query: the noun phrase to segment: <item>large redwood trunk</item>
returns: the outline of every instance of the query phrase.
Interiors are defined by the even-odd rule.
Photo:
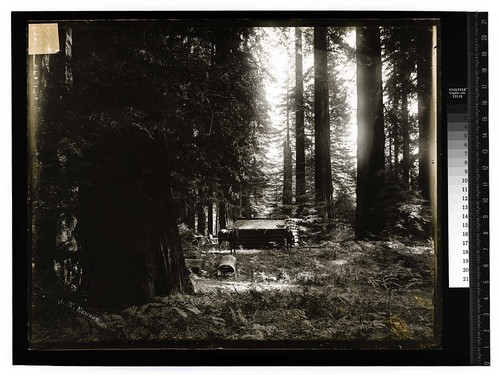
[[[213,224],[214,224],[213,219],[213,203],[210,201],[208,202],[207,219],[208,224],[207,222],[208,234],[210,235],[214,233]]]
[[[295,100],[295,115],[296,137],[296,203],[299,205],[304,203],[306,199],[305,170],[305,147],[304,124],[304,108],[303,85],[303,67],[302,44],[302,32],[300,27],[295,27],[295,65],[296,69]]]
[[[428,27],[420,31],[417,37],[418,48],[417,65],[417,81],[418,103],[419,142],[419,189],[422,193],[422,197],[428,202],[430,201],[430,174],[431,168],[429,151],[429,147],[431,128],[431,103],[430,98],[432,75],[432,28]]]
[[[135,199],[111,187],[100,191],[91,191],[83,188],[80,195],[81,208],[78,217],[78,240],[83,254],[86,289],[90,303],[95,306],[120,309],[128,306],[141,304],[151,301],[155,296],[168,294],[174,292],[192,292],[193,288],[185,265],[174,213],[169,198],[165,197],[157,202],[130,200]]]
[[[380,31],[378,27],[364,27],[356,29],[357,88],[357,120],[358,124],[357,147],[356,232],[357,238],[375,237],[381,233],[384,228],[384,218],[377,205],[383,186],[381,174],[385,166],[385,159],[384,148],[385,144],[383,114],[382,81],[381,47],[380,42]]]
[[[283,178],[284,176],[283,197],[283,205],[288,206],[292,204],[292,155],[291,147],[290,145],[289,138],[288,136],[284,143],[283,149],[284,155],[284,171]]]
[[[225,229],[227,225],[226,205],[224,201],[220,200],[218,206],[218,216],[219,230],[221,229]]]
[[[179,292],[188,293],[194,291],[185,264],[178,229],[174,202],[172,198],[168,168],[164,159],[158,156],[163,155],[165,145],[158,141],[152,140],[138,129],[133,129],[119,136],[111,134],[102,143],[102,157],[108,158],[107,152],[129,168],[108,172],[100,176],[95,185],[81,186],[79,190],[79,209],[77,213],[78,224],[75,230],[84,262],[86,289],[90,303],[94,306],[118,309],[151,301],[155,296]],[[133,162],[139,157],[133,153],[140,153],[140,160],[146,160],[156,173],[144,176],[142,165]],[[140,180],[141,189],[134,188]],[[88,169],[97,171],[98,166]]]
[[[197,229],[198,233],[205,235],[206,229],[206,224],[205,203],[205,198],[204,193],[202,189],[198,189],[197,211]]]
[[[401,122],[403,154],[402,165],[402,178],[405,184],[405,185],[409,186],[410,182],[410,169],[411,165],[410,160],[410,137],[409,122],[408,99],[408,94],[406,89],[403,89],[401,102],[402,108],[402,120]]]
[[[408,82],[410,81],[411,63],[405,58],[399,66],[400,67],[399,76],[401,80],[401,120],[402,142],[403,159],[402,160],[402,178],[405,185],[410,186],[410,171],[411,167],[410,154],[410,139],[408,99],[409,93]],[[401,32],[400,43],[401,41],[401,50],[404,56],[406,56],[406,52],[409,48],[409,36],[410,30],[404,27]]]
[[[333,191],[331,170],[330,147],[329,101],[327,59],[327,31],[326,27],[314,27],[314,85],[315,139],[315,196],[316,204],[324,219],[333,219],[333,214],[332,197]]]

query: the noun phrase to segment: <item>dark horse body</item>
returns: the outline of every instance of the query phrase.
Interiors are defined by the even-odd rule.
[[[218,233],[218,239],[219,251],[221,250],[221,246],[223,242],[227,241],[230,245],[231,255],[233,252],[233,250],[235,254],[238,243],[238,235],[237,230],[233,229],[221,229]]]

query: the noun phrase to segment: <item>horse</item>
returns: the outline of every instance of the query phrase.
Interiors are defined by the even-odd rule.
[[[236,253],[236,251],[238,244],[238,234],[237,230],[233,229],[221,229],[218,233],[218,242],[219,250],[220,252],[222,243],[226,241],[229,242],[231,253]]]
[[[286,230],[285,237],[284,235],[286,249],[287,251],[290,250],[293,245],[294,241],[294,236],[292,230],[289,228],[287,228]]]

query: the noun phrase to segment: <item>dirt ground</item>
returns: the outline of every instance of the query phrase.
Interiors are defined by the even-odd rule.
[[[370,343],[378,342],[382,348],[387,343],[401,342],[400,347],[427,347],[435,345],[433,272],[434,252],[431,241],[406,244],[395,240],[374,242],[355,241],[323,242],[319,245],[295,247],[288,251],[283,249],[241,250],[236,251],[236,273],[224,277],[216,272],[222,256],[229,254],[229,250],[217,251],[216,247],[198,251],[199,272],[190,275],[196,292],[192,295],[174,295],[156,298],[154,302],[141,306],[133,306],[120,312],[98,312],[99,324],[80,314],[59,312],[52,318],[35,323],[33,330],[34,337],[45,343],[101,343],[121,341],[126,343],[143,342],[169,342],[173,340],[197,340],[206,341],[235,340],[244,341],[316,340]]]

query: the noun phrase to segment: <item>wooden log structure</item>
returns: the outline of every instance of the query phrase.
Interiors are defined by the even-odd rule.
[[[288,219],[275,219],[254,218],[250,219],[237,219],[231,228],[237,232],[237,245],[247,249],[253,249],[272,248],[278,246],[285,246],[285,243],[287,227],[289,227],[294,235],[295,243],[298,243],[298,232],[296,226]]]

